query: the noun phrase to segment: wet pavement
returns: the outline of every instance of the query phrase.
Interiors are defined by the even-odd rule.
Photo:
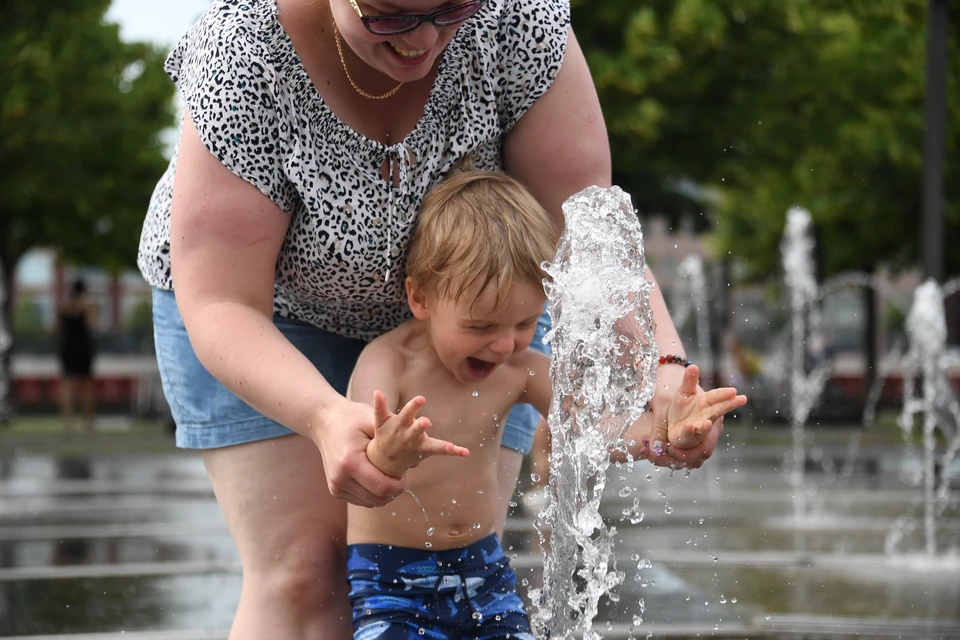
[[[618,527],[618,568],[627,575],[618,597],[604,601],[595,627],[611,638],[643,637],[651,630],[658,637],[874,637],[955,638],[960,636],[960,512],[956,501],[947,505],[938,523],[939,558],[922,557],[923,533],[918,521],[920,490],[904,482],[910,463],[889,450],[863,451],[846,476],[834,472],[842,465],[818,462],[809,470],[811,515],[798,522],[793,519],[791,494],[783,468],[783,449],[740,445],[719,452],[704,469],[690,475],[641,465],[611,470],[604,515]],[[215,502],[199,456],[164,446],[155,451],[96,453],[18,446],[10,438],[0,443],[0,637],[58,638],[76,634],[94,634],[84,640],[193,638],[206,640],[225,639],[240,591],[241,576],[237,554]],[[539,584],[540,560],[532,525],[537,504],[527,495],[518,495],[503,542],[525,587]],[[635,525],[622,517],[636,498],[645,516]]]

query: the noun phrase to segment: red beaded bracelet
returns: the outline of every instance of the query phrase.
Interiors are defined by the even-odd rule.
[[[659,365],[670,364],[678,364],[687,367],[695,363],[679,355],[671,354],[659,356]]]
[[[687,367],[695,363],[681,356],[673,354],[659,356],[658,361],[660,365],[671,364],[678,364]],[[644,406],[644,412],[652,412],[652,407],[649,401]]]

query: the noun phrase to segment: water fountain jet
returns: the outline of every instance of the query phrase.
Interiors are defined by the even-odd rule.
[[[568,199],[563,206],[566,223],[554,261],[544,266],[553,280],[546,284],[553,327],[547,338],[553,345],[551,372],[555,392],[549,416],[553,447],[550,456],[550,489],[536,525],[545,551],[542,589],[531,590],[534,629],[557,640],[569,640],[580,631],[584,640],[598,640],[601,636],[592,626],[600,598],[619,587],[625,575],[616,570],[613,548],[616,528],[605,525],[599,508],[605,485],[611,449],[624,446],[622,438],[627,428],[640,417],[654,390],[658,354],[655,342],[655,325],[649,299],[652,284],[647,280],[641,229],[628,195],[618,188],[590,187]]]

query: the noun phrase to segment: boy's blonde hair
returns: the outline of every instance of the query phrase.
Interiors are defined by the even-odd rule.
[[[406,271],[416,288],[456,302],[473,283],[480,283],[482,291],[491,281],[497,285],[496,305],[509,296],[516,283],[540,285],[547,276],[540,264],[554,257],[559,234],[548,214],[530,193],[516,180],[502,173],[466,169],[453,174],[428,193],[424,200],[417,225],[409,243]]]

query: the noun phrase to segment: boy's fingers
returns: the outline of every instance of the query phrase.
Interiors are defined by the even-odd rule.
[[[386,404],[386,397],[379,389],[374,392],[374,400],[375,418],[377,426],[383,425],[391,416],[390,412]]]
[[[416,414],[425,403],[425,399],[421,396],[417,396],[413,398],[403,407],[398,415],[402,424],[412,424],[416,418]]]
[[[431,438],[427,438],[422,444],[421,450],[426,455],[446,455],[464,457],[469,456],[469,450],[463,447],[454,444],[448,441]]]

